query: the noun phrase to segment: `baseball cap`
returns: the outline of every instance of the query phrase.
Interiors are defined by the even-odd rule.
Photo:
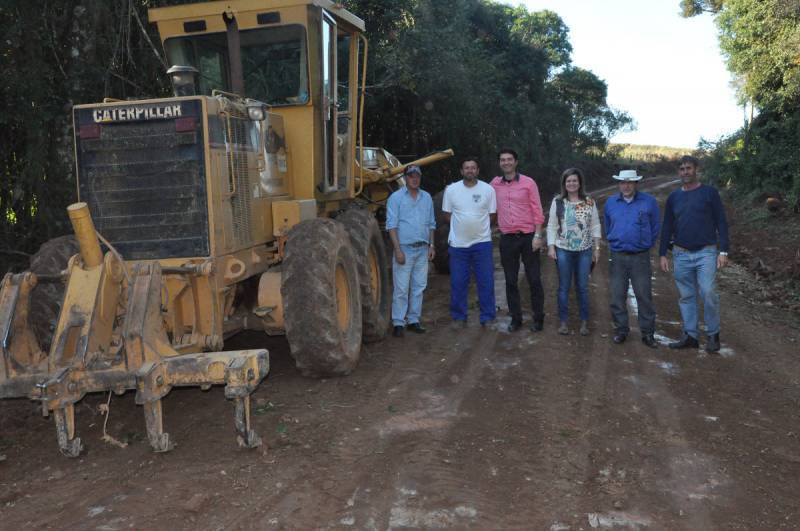
[[[421,178],[421,170],[419,166],[415,165],[411,165],[406,168],[405,173],[407,176],[413,173],[417,173]]]

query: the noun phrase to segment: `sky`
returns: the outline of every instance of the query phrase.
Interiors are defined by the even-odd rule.
[[[718,45],[717,29],[710,14],[686,19],[680,16],[679,0],[524,0],[515,2],[531,11],[547,9],[557,12],[570,30],[573,65],[593,71],[608,84],[608,103],[613,107],[628,112],[638,124],[636,131],[614,135],[611,142],[694,148],[701,138],[712,141],[739,128],[744,120],[743,110],[737,103],[731,79]]]

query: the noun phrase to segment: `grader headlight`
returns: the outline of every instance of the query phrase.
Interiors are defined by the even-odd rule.
[[[266,109],[263,103],[257,102],[248,101],[246,107],[247,107],[248,117],[253,121],[264,121],[266,114]]]

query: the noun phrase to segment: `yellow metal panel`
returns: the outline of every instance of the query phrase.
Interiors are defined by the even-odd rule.
[[[151,16],[151,22],[156,22],[162,43],[169,38],[180,36],[225,32],[226,26],[222,14],[226,10],[220,9],[213,11],[203,10],[201,15],[196,11],[189,11],[188,7],[200,7],[200,5],[178,6],[164,9],[177,9],[188,10],[185,16],[172,19],[154,20]],[[266,25],[258,23],[257,18],[258,14],[278,8],[262,7],[255,10],[234,10],[239,31],[258,28],[276,27],[275,24]],[[294,5],[280,8],[281,21],[279,25],[299,24],[305,27],[307,23],[307,9],[305,5]],[[184,29],[184,23],[203,19],[206,23],[206,31],[186,33]],[[213,4],[217,4],[221,2],[213,2],[206,4],[200,4],[204,7]],[[150,12],[161,10],[157,9]]]
[[[313,199],[315,195],[315,183],[314,183],[316,152],[314,148],[314,109],[311,105],[274,108],[270,111],[283,117],[286,137],[288,164],[291,169],[292,183],[292,195],[299,199]]]
[[[261,318],[265,329],[270,335],[274,334],[283,333],[285,328],[285,323],[283,309],[283,303],[280,290],[282,279],[282,273],[279,271],[269,271],[262,274],[259,280],[256,314]]]
[[[276,201],[272,203],[273,226],[273,234],[276,236],[286,235],[289,229],[301,221],[315,218],[317,213],[316,201],[312,200],[290,200],[288,201]]]
[[[342,8],[341,3],[328,0],[311,0],[304,2],[296,0],[234,0],[230,1],[216,1],[152,9],[148,10],[148,18],[150,22],[158,22],[160,30],[162,22],[177,20],[181,22],[189,20],[196,20],[230,11],[238,15],[249,11],[262,12],[273,10],[282,10],[288,7],[304,7],[308,5],[315,5],[325,9],[338,18],[361,31],[365,30],[363,20]]]

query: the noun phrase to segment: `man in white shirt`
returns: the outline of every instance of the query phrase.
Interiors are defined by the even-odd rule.
[[[494,270],[491,235],[491,216],[496,215],[496,196],[492,186],[478,179],[479,165],[475,157],[463,159],[461,166],[462,181],[451,184],[446,189],[443,197],[442,210],[451,227],[448,239],[451,281],[451,302],[450,309],[453,320],[462,327],[467,325],[467,299],[471,274],[475,274],[480,308],[480,322],[483,327],[496,319],[496,311],[494,289]]]

